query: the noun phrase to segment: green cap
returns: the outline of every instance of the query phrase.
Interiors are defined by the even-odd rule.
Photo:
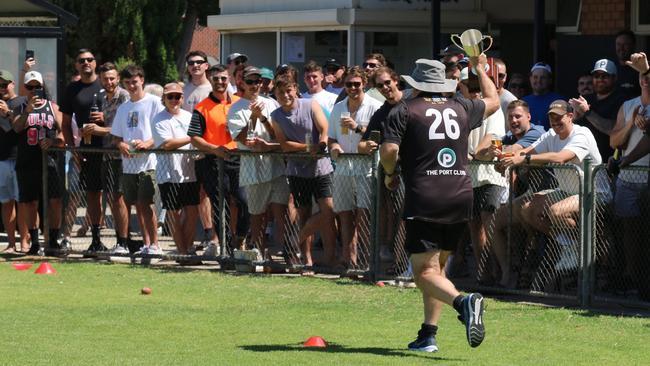
[[[9,71],[2,69],[0,71],[0,78],[1,78],[7,81],[11,82],[15,81],[13,76]]]
[[[274,76],[273,71],[268,68],[264,67],[260,69],[261,73],[261,78],[263,78],[273,80]]]

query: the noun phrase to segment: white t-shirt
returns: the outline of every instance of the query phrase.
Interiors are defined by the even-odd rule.
[[[386,100],[386,99],[377,88],[370,88],[370,89],[366,91],[366,95],[367,95],[377,100],[383,104]]]
[[[647,172],[637,171],[621,170],[619,174],[618,178],[629,183],[646,183],[648,178]],[[628,139],[627,146],[623,151],[623,156],[628,155],[637,145],[643,136],[643,132],[634,125],[633,125]],[[622,106],[624,115],[625,123],[633,123],[632,118],[634,110],[640,105],[642,105],[640,96],[639,97],[626,101]],[[648,167],[650,163],[650,153],[630,165],[635,166]],[[650,119],[650,108],[645,108],[645,117]]]
[[[183,87],[184,101],[181,108],[189,112],[193,112],[195,106],[203,100],[208,97],[212,90],[212,85],[208,82],[204,84],[195,85],[190,81]]]
[[[159,97],[144,93],[146,95],[137,102],[127,101],[118,107],[111,129],[111,134],[118,137],[122,138],[124,142],[129,143],[133,140],[137,139],[145,141],[152,139],[152,127],[151,122],[158,113],[164,109]],[[123,172],[126,174],[135,174],[156,168],[156,158],[155,154],[149,153],[137,153],[134,157],[128,158],[123,158]]]
[[[313,98],[318,101],[319,104],[322,108],[325,114],[328,119],[335,104],[337,99],[338,95],[325,90],[321,90],[321,91],[313,95],[306,92],[301,95],[305,99],[309,99]]]
[[[166,183],[184,183],[197,181],[194,166],[194,162],[192,154],[169,154],[158,154],[157,158],[156,179],[159,184]],[[172,115],[165,109],[155,116],[152,122],[153,130],[154,145],[157,149],[167,140],[175,138],[182,138],[187,137],[187,133],[192,115],[190,112],[181,109],[179,115]],[[177,149],[178,150],[193,150],[191,142]]]
[[[586,127],[574,124],[573,129],[569,136],[563,140],[558,136],[552,128],[544,134],[532,145],[536,153],[557,152],[564,150],[568,150],[574,153],[575,157],[565,164],[572,164],[576,166],[580,173],[582,173],[582,161],[587,157],[592,158],[592,167],[601,164],[602,160],[594,137],[591,131]],[[558,180],[558,188],[570,194],[578,194],[580,190],[580,178],[574,169],[554,168],[555,174]],[[596,192],[604,192],[609,190],[606,182],[601,182],[601,179],[597,179],[596,188]]]
[[[504,115],[501,109],[497,109],[494,113],[484,120],[479,128],[471,130],[468,140],[469,147],[468,152],[475,155],[478,145],[485,135],[494,135],[501,140],[505,134],[505,120]],[[470,174],[472,181],[472,187],[475,188],[490,184],[505,187],[507,180],[499,173],[494,169],[494,165],[490,164],[472,164],[470,167]]]
[[[261,155],[241,155],[239,181],[240,186],[245,186],[267,182],[271,181],[275,178],[284,174],[285,167],[283,159],[278,156]],[[230,107],[228,114],[228,129],[232,137],[236,140],[238,136],[249,123],[251,114],[250,105],[250,100],[241,98]],[[271,122],[271,112],[280,107],[275,100],[258,95],[257,100],[264,102],[264,107],[262,114]],[[272,142],[271,137],[264,124],[258,120],[254,130],[256,137],[262,138],[268,142]],[[237,141],[238,149],[249,151],[248,147]]]
[[[357,147],[362,136],[349,128],[347,135],[343,135],[340,121],[342,112],[349,112],[348,105],[348,96],[345,99],[335,104],[328,122],[328,134],[329,138],[336,140],[342,148],[344,153],[358,153]],[[367,126],[372,116],[382,105],[378,100],[365,95],[360,106],[352,117],[358,125],[365,127]],[[371,165],[367,164],[353,164],[353,159],[338,159],[336,166],[335,174],[349,176],[365,176],[370,174]]]
[[[515,100],[517,100],[517,97],[506,89],[504,88],[499,96],[501,109],[505,117],[506,124],[505,127],[506,131],[509,130],[509,125],[507,121],[507,107],[509,103]]]

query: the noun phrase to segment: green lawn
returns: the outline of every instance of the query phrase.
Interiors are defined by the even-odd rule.
[[[7,263],[0,264],[0,364],[5,365],[236,365],[446,365],[450,364],[547,365],[632,365],[649,364],[650,320],[646,318],[616,317],[563,309],[552,309],[488,299],[485,315],[487,338],[479,348],[471,349],[466,342],[463,328],[450,307],[443,315],[438,338],[440,353],[426,354],[406,351],[405,346],[415,335],[421,321],[420,295],[416,289],[382,288],[354,282],[317,279],[257,276],[238,276],[206,271],[181,271],[92,263],[54,263],[58,274],[53,276],[35,275],[32,271],[16,271]],[[303,348],[300,343],[312,335],[320,335],[332,344],[325,350]],[[154,292],[148,296],[139,294],[142,287],[151,287]]]

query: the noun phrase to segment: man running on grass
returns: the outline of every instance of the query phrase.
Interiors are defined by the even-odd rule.
[[[445,276],[444,265],[449,253],[454,250],[467,225],[473,200],[470,176],[467,172],[468,158],[468,137],[471,129],[480,127],[483,120],[499,108],[499,99],[494,85],[485,72],[486,56],[473,57],[470,63],[476,67],[483,99],[469,100],[462,98],[449,98],[442,96],[455,92],[457,81],[445,80],[445,66],[438,61],[419,59],[411,76],[405,75],[400,76],[414,89],[412,98],[397,105],[388,116],[384,138],[380,152],[385,174],[385,185],[390,189],[396,189],[397,183],[395,170],[399,154],[405,186],[404,216],[406,229],[405,247],[410,256],[415,282],[423,295],[424,311],[424,320],[416,340],[407,345],[410,350],[433,352],[438,350],[435,337],[443,303],[451,305],[458,311],[460,320],[465,324],[467,339],[472,348],[481,344],[485,335],[482,315],[484,306],[482,295],[477,293],[462,296],[455,287]]]

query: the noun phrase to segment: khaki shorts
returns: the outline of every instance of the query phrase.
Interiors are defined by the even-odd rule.
[[[156,185],[155,170],[148,170],[150,171],[141,172],[137,174],[122,174],[120,182],[126,203],[131,204],[138,202],[139,203],[151,204],[154,202],[154,198],[156,191]]]
[[[372,178],[361,176],[346,176],[333,174],[333,197],[334,211],[337,212],[350,211],[359,208],[370,209],[372,201]]]
[[[251,215],[256,215],[263,214],[266,210],[269,203],[277,203],[287,205],[289,197],[289,186],[285,176],[279,176],[268,182],[245,186],[245,190],[248,202],[248,210]]]

